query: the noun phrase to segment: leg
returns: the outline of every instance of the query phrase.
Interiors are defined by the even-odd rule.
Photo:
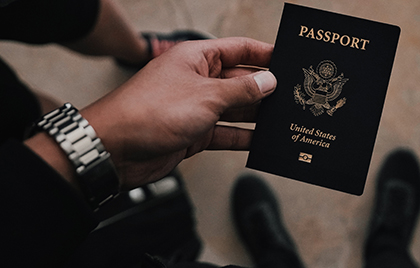
[[[234,220],[240,236],[244,242],[258,268],[302,268],[304,267],[299,257],[295,246],[282,221],[276,199],[274,195],[263,181],[251,175],[247,175],[238,179],[233,191],[232,198],[232,207]]]
[[[408,268],[413,268],[417,267],[409,253],[409,246],[418,215],[420,203],[420,172],[416,157],[411,152],[400,150],[391,154],[384,163],[377,180],[377,189],[375,207],[373,212],[368,236],[365,247],[365,251],[366,267],[385,268],[389,267]]]
[[[80,53],[91,55],[109,55],[129,61],[139,62],[145,60],[147,53],[147,45],[145,40],[139,38],[137,34],[125,19],[111,0],[40,0],[36,1],[28,0],[20,0],[0,9],[0,39],[14,40],[32,44],[44,44],[53,42],[62,44]]]
[[[208,39],[208,35],[193,31],[176,32],[169,35],[162,34],[144,35],[139,35],[136,31],[128,22],[112,0],[20,0],[0,9],[0,39],[15,40],[33,44],[58,43],[77,52],[89,55],[104,56],[111,56],[127,65],[136,65],[137,70],[150,60],[159,55],[178,42],[189,40]]]
[[[73,42],[63,42],[62,45],[80,53],[89,55],[106,56],[111,56],[117,59],[120,64],[126,67],[133,67],[136,69],[143,67],[147,62],[161,54],[171,47],[180,42],[188,40],[198,40],[211,38],[210,36],[194,31],[180,31],[169,34],[145,34],[139,35],[125,18],[123,14],[111,0],[100,0],[100,5],[98,18],[93,30],[86,36]]]
[[[97,21],[92,31],[86,36],[76,41],[64,42],[62,44],[67,47],[78,52],[89,55],[109,55],[122,60],[132,63],[136,63],[148,60],[148,48],[146,40],[139,38],[138,34],[129,24],[113,2],[109,0],[101,0],[99,10]]]

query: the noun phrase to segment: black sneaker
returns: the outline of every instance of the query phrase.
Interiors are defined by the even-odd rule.
[[[246,175],[239,178],[235,185],[233,190],[231,203],[234,221],[238,232],[246,247],[249,251],[257,267],[277,267],[287,263],[291,267],[303,267],[297,253],[296,248],[291,238],[283,224],[276,198],[267,185],[260,179],[252,175]]]
[[[419,211],[420,197],[420,171],[416,156],[412,152],[405,150],[397,150],[388,156],[379,172],[377,179],[377,183],[375,205],[372,215],[368,234],[365,246],[365,257],[368,258],[378,253],[382,250],[392,247],[407,251],[410,243],[418,215]]]
[[[118,59],[116,60],[117,64],[124,68],[132,70],[137,71],[144,67],[149,61],[157,57],[163,53],[170,48],[179,43],[184,41],[195,40],[200,40],[211,39],[216,38],[209,34],[196,31],[192,30],[180,30],[169,33],[165,33],[143,32],[139,35],[144,38],[148,45],[148,53],[149,57],[146,61],[136,64],[130,63],[123,60]]]

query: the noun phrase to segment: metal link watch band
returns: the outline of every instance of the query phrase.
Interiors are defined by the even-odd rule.
[[[70,103],[66,103],[65,105],[47,114],[37,123],[37,127],[45,130],[48,134],[54,138],[66,154],[75,167],[78,177],[80,186],[92,208],[96,209],[103,204],[117,195],[119,191],[119,180],[114,166],[110,158],[110,154],[105,149],[93,128],[89,125],[88,121],[81,116],[77,109],[73,107]]]

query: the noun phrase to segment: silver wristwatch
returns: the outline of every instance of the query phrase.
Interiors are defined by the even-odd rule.
[[[119,191],[119,179],[115,168],[110,158],[110,154],[105,149],[93,128],[89,125],[88,121],[81,116],[77,109],[73,107],[70,103],[66,103],[61,107],[43,116],[36,126],[46,131],[49,135],[53,137],[67,155],[69,159],[74,165],[78,178],[81,189],[86,197],[92,208],[96,209],[117,195]]]

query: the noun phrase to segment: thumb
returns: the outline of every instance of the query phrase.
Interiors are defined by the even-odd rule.
[[[274,75],[269,71],[261,71],[228,79],[227,79],[222,82],[225,83],[225,89],[222,94],[224,95],[225,99],[228,103],[228,107],[238,107],[252,104],[271,94],[274,90],[277,84],[277,81]]]
[[[253,74],[253,78],[254,80],[257,84],[259,91],[265,96],[271,94],[274,90],[277,84],[277,81],[275,76],[269,71],[260,71]]]

